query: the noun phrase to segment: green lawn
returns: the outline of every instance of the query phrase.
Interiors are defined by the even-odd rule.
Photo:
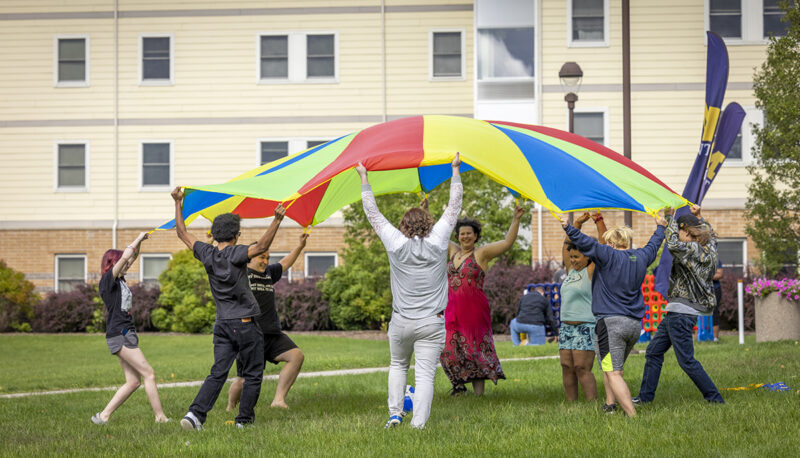
[[[563,398],[558,360],[510,361],[503,364],[508,379],[488,388],[485,397],[463,396],[451,398],[446,377],[439,371],[431,418],[425,431],[412,431],[405,425],[387,432],[381,428],[386,419],[386,373],[299,379],[289,397],[290,412],[268,409],[276,381],[264,381],[255,427],[241,431],[225,423],[236,415],[224,411],[225,389],[201,433],[185,433],[177,424],[155,425],[143,390],[139,390],[113,417],[108,427],[96,427],[88,418],[103,407],[112,394],[107,391],[0,399],[0,455],[238,455],[429,456],[528,455],[561,456],[590,455],[657,456],[796,456],[800,442],[797,433],[800,422],[800,345],[793,342],[755,344],[751,337],[745,346],[736,345],[736,337],[724,337],[721,344],[704,343],[697,346],[697,356],[721,389],[759,382],[785,382],[793,392],[723,391],[726,406],[707,406],[690,380],[682,373],[671,352],[667,356],[656,403],[639,408],[639,416],[629,420],[620,414],[603,416],[597,403],[566,403]],[[37,390],[116,385],[124,379],[115,358],[108,355],[102,335],[0,335],[0,394]],[[145,335],[141,339],[142,348],[161,379],[179,381],[203,379],[211,363],[211,336]],[[302,335],[294,337],[305,353],[307,371],[387,366],[388,342]],[[167,415],[178,420],[196,395],[197,387],[160,389]],[[556,346],[513,348],[509,341],[496,344],[501,359],[556,354]],[[632,355],[626,366],[627,378],[635,395],[644,365],[644,355]]]

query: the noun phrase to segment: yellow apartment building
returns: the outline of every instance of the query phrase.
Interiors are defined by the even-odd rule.
[[[442,114],[533,123],[567,129],[567,108],[557,72],[565,61],[578,62],[584,74],[576,108],[575,131],[622,152],[621,0],[264,0],[260,1],[156,0],[4,0],[0,5],[0,188],[1,192],[0,257],[44,291],[62,290],[79,281],[97,282],[100,260],[105,249],[126,246],[138,232],[156,227],[174,216],[169,192],[174,186],[222,182],[261,164],[383,121],[423,114]],[[680,193],[698,149],[704,102],[705,30],[716,30],[726,37],[731,63],[726,102],[736,100],[748,111],[745,125],[761,121],[751,89],[753,69],[766,58],[766,35],[780,31],[779,12],[770,0],[637,0],[631,2],[632,158]],[[745,236],[743,216],[752,134],[747,127],[705,200],[706,215],[722,237],[721,248],[726,265],[743,267],[758,254]],[[315,227],[304,254],[292,268],[292,278],[318,276],[339,263],[344,230],[340,214]],[[134,281],[154,281],[174,251],[184,248],[172,231],[158,231],[143,246],[142,255],[129,276]],[[552,259],[559,253],[563,231],[546,212],[532,211],[532,261]],[[270,252],[276,257],[291,250],[303,229],[287,219]],[[269,221],[243,220],[243,240],[254,239]],[[635,216],[636,242],[644,241],[654,225],[646,216]],[[202,237],[210,224],[198,220],[188,228]],[[608,223],[622,222],[622,215],[608,214]]]

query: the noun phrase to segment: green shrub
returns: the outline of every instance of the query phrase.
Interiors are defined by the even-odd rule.
[[[4,261],[0,260],[0,332],[12,331],[25,332],[30,332],[31,328],[30,323],[34,313],[34,306],[40,302],[41,298],[34,290],[34,285],[25,279],[24,274],[9,267]]]
[[[196,333],[211,332],[215,319],[216,307],[211,294],[208,278],[202,263],[194,258],[192,251],[187,249],[175,254],[165,270],[159,276],[161,290],[158,300],[159,307],[152,311],[150,318],[154,327],[160,330],[178,332]]]

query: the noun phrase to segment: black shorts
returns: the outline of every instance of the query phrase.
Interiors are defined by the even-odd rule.
[[[719,309],[721,305],[722,297],[722,288],[715,288],[715,292],[716,306],[714,307],[712,316],[713,318],[713,325],[718,327],[720,318],[719,317]]]
[[[282,332],[277,333],[264,333],[264,356],[265,360],[273,364],[278,364],[275,358],[288,351],[298,347],[288,336]],[[238,354],[236,360],[237,374],[238,378],[242,376],[241,368],[241,364]]]

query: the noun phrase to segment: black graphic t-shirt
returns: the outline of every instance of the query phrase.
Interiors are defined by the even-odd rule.
[[[265,272],[261,272],[248,268],[247,271],[251,290],[259,305],[261,312],[257,319],[263,333],[276,333],[281,331],[280,320],[276,308],[275,301],[274,284],[278,282],[282,276],[283,269],[281,263],[275,263],[267,266]]]

